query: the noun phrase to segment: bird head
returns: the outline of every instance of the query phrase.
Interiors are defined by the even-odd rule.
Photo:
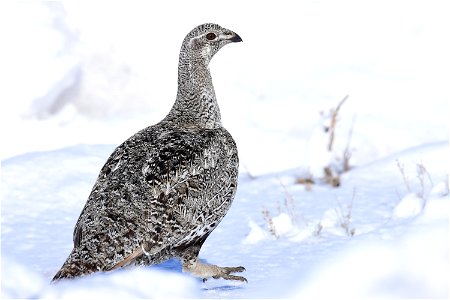
[[[224,28],[216,24],[208,23],[197,26],[186,37],[183,43],[183,49],[191,55],[189,56],[199,59],[205,59],[207,64],[215,54],[225,45],[234,42],[241,42],[242,40],[239,35],[232,31]]]

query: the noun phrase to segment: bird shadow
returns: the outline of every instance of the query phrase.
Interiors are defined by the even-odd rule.
[[[180,273],[182,273],[182,269],[181,262],[177,259],[173,258],[164,262],[154,265],[153,268],[162,270]]]
[[[208,287],[204,287],[200,290],[205,291],[230,291],[244,289],[240,286],[230,285],[219,285],[221,286]]]

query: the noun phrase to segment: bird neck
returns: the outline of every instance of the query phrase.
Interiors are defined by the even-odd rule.
[[[165,120],[172,122],[181,126],[192,126],[204,128],[216,128],[221,126],[221,117],[219,108],[217,103],[211,76],[208,66],[209,60],[202,56],[198,57],[187,54],[183,50],[180,54],[178,70],[178,89],[176,101]]]

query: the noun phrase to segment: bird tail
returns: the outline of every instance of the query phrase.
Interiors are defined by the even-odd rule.
[[[63,279],[68,279],[77,277],[95,272],[100,270],[99,264],[92,259],[86,259],[86,257],[81,257],[74,248],[71,253],[59,271],[55,275],[52,280],[52,282],[56,282]]]

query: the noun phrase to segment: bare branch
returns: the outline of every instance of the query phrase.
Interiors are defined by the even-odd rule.
[[[308,224],[307,223],[301,213],[297,211],[296,204],[296,202],[294,198],[287,188],[283,183],[279,177],[277,177],[279,183],[282,188],[285,195],[285,198],[284,205],[287,211],[287,212],[291,219],[294,224],[297,223],[297,219],[301,219],[306,226]]]

